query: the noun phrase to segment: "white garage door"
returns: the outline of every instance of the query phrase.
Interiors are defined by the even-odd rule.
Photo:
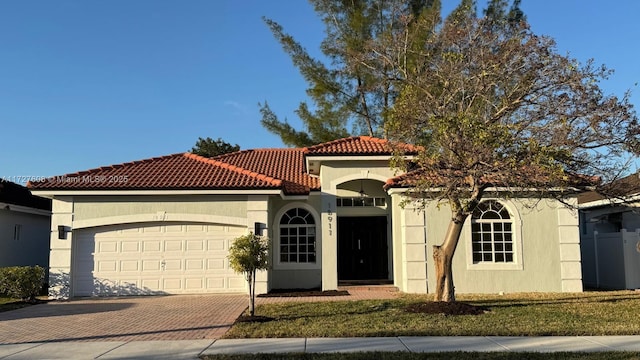
[[[236,237],[244,233],[244,228],[223,225],[170,223],[150,223],[121,226],[109,226],[77,231],[74,235],[74,253],[72,277],[74,296],[142,295],[147,294],[186,294],[199,293],[246,292],[246,283],[242,275],[237,274],[229,268],[227,256],[230,243]]]

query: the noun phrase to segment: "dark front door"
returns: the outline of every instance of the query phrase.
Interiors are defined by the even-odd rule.
[[[383,216],[373,216],[369,217],[338,217],[338,280],[363,280],[388,279],[388,257],[387,234],[387,218]]]

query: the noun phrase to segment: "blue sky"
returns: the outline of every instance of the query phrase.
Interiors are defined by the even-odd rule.
[[[298,125],[294,110],[305,97],[306,85],[260,18],[264,15],[277,21],[313,54],[317,54],[324,28],[308,3],[302,0],[217,0],[169,1],[165,0],[105,1],[29,0],[31,1],[0,1],[0,178],[19,181],[33,177],[44,177],[190,150],[198,137],[222,138],[243,148],[282,147],[280,139],[262,129],[257,104],[266,100],[278,115]],[[523,0],[522,8],[535,32],[555,37],[560,52],[567,52],[581,61],[591,58],[616,70],[614,76],[602,86],[606,93],[622,96],[625,90],[632,89],[635,107],[640,106],[640,94],[635,84],[640,81],[639,51],[640,27],[640,1],[604,2],[592,0]],[[443,0],[446,13],[459,1]]]

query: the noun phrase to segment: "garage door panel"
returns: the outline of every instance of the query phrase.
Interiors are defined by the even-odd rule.
[[[142,243],[142,247],[143,251],[147,253],[152,252],[160,252],[162,248],[161,245],[161,241],[157,240],[153,240],[149,241],[149,240]]]
[[[160,281],[160,279],[142,279],[141,282],[140,282],[143,288],[154,290],[161,290]]]
[[[180,278],[164,278],[163,281],[163,290],[170,291],[179,291],[183,289],[182,284],[182,279]]]
[[[120,262],[120,270],[123,272],[139,272],[140,270],[139,261],[137,260],[125,260]]]
[[[186,251],[200,251],[204,250],[204,247],[203,240],[187,240],[186,243]]]
[[[202,291],[203,287],[203,278],[186,278],[185,281],[185,287],[187,290],[198,291]]]
[[[139,242],[135,241],[123,241],[121,247],[122,245],[121,252],[126,253],[139,252],[141,247]]]
[[[200,271],[204,270],[204,266],[203,261],[202,259],[188,259],[186,260],[185,261],[185,270],[190,271]]]
[[[207,259],[207,269],[210,270],[223,270],[225,267],[225,263],[223,259]]]
[[[116,253],[118,250],[118,242],[114,240],[110,241],[104,241],[100,242],[98,248],[97,247],[98,252],[103,253],[101,254],[110,253]]]
[[[225,288],[225,278],[221,277],[211,277],[206,279],[206,288],[209,290],[219,291]]]
[[[165,232],[169,233],[182,232],[183,230],[183,226],[181,225],[166,225],[164,228]]]
[[[244,228],[217,225],[195,224],[163,224],[148,224],[135,228],[117,227],[113,226],[79,231],[74,238],[74,254],[73,289],[75,296],[127,294],[228,292],[244,292],[246,285],[243,277],[230,270],[226,259],[229,240],[244,234]]]
[[[156,272],[161,270],[161,264],[159,260],[143,260],[142,263],[142,270],[145,271],[149,271]]]
[[[98,271],[101,272],[115,272],[117,269],[117,263],[115,260],[107,261],[106,261],[102,260],[104,261],[99,261],[97,262],[98,266]]]
[[[182,251],[182,241],[180,240],[168,240],[164,242],[164,250],[167,251]]]

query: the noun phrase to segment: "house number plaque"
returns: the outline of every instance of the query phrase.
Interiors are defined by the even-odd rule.
[[[332,236],[333,232],[333,227],[332,225],[334,217],[334,214],[331,209],[331,203],[329,203],[327,214],[328,226],[328,230],[329,236]]]

